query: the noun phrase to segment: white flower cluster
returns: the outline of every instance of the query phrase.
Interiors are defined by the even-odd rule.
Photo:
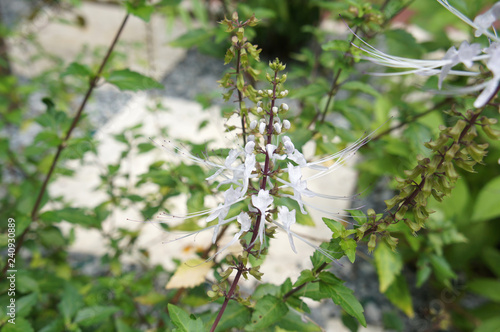
[[[484,13],[478,16],[472,21],[449,4],[448,0],[436,0],[443,6],[452,13],[476,30],[475,37],[486,35],[489,39],[490,43],[486,48],[478,43],[469,44],[467,41],[463,41],[457,50],[453,45],[441,60],[430,60],[412,59],[394,56],[385,53],[370,45],[350,30],[365,46],[359,46],[353,45],[368,54],[364,58],[377,64],[388,67],[408,70],[399,72],[389,73],[372,73],[373,75],[382,76],[390,76],[410,74],[431,75],[439,74],[439,81],[438,86],[441,90],[443,81],[448,74],[464,76],[477,76],[482,73],[478,70],[472,70],[474,62],[485,61],[487,67],[493,76],[490,80],[464,88],[457,88],[449,91],[452,93],[468,93],[483,90],[474,102],[474,107],[479,108],[483,107],[495,94],[500,83],[500,40],[493,28],[493,33],[489,31],[495,21],[500,18],[500,2],[498,2],[490,9]],[[464,71],[456,70],[451,69],[459,63],[463,63],[468,70]]]
[[[335,154],[320,159],[314,162],[308,162],[304,156],[294,145],[291,139],[284,134],[290,127],[290,121],[278,118],[290,108],[284,103],[277,108],[272,101],[268,106],[259,101],[254,114],[261,118],[250,121],[248,141],[244,147],[230,150],[223,163],[217,163],[194,156],[185,150],[170,143],[165,147],[194,162],[203,164],[216,171],[205,180],[211,181],[218,180],[218,188],[230,185],[223,193],[224,201],[215,208],[182,216],[176,216],[164,214],[159,218],[174,219],[185,219],[207,215],[206,222],[217,220],[217,224],[205,228],[201,230],[181,237],[184,238],[209,229],[214,229],[212,240],[215,244],[221,226],[236,220],[240,225],[240,231],[235,234],[232,240],[215,253],[212,258],[240,239],[245,233],[251,231],[255,234],[255,228],[258,228],[254,242],[258,240],[262,248],[265,244],[265,232],[267,225],[275,225],[287,233],[292,250],[296,252],[294,238],[304,242],[333,260],[327,252],[292,231],[292,227],[296,222],[296,209],[291,210],[286,206],[274,206],[274,197],[284,197],[296,201],[302,214],[307,214],[304,206],[319,210],[331,216],[342,217],[339,213],[322,210],[313,205],[303,201],[303,197],[320,197],[330,199],[352,199],[352,197],[325,195],[308,190],[307,181],[318,178],[333,171],[354,155],[359,148],[368,142],[373,133],[357,141],[347,148]],[[229,211],[235,204],[245,200],[249,200],[248,209],[235,217],[227,218]],[[310,177],[304,178],[302,171],[305,167],[317,172]],[[277,211],[277,221],[271,214]],[[275,93],[266,91],[271,97]],[[329,166],[324,166],[327,161]]]

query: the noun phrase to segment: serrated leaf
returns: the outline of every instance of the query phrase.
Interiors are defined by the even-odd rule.
[[[198,258],[188,260],[179,266],[174,274],[170,279],[165,287],[166,289],[185,288],[192,288],[204,282],[207,275],[210,271],[213,265],[212,261],[206,263],[205,260]]]
[[[414,316],[414,312],[413,308],[411,295],[408,288],[406,280],[403,275],[398,275],[395,280],[385,292],[386,297],[397,307],[403,311],[407,316],[411,318]]]
[[[320,292],[324,292],[330,296],[334,302],[334,303],[342,307],[348,314],[352,316],[358,320],[360,324],[366,327],[366,320],[363,313],[364,311],[363,307],[353,293],[353,290],[343,285],[343,281],[342,281],[329,272],[321,272],[319,276],[321,281],[320,284]]]
[[[106,76],[106,81],[111,84],[115,85],[117,87],[121,90],[128,90],[135,91],[151,89],[161,89],[165,86],[153,79],[147,76],[145,76],[137,72],[132,71],[128,69],[123,70],[116,70],[112,72]]]
[[[468,283],[468,289],[473,292],[477,294],[481,295],[496,302],[500,302],[500,281],[494,279],[482,278],[478,278],[473,280]]]
[[[402,259],[401,255],[392,251],[389,246],[384,243],[385,242],[380,242],[377,246],[374,253],[375,263],[377,271],[379,278],[379,289],[381,293],[384,293],[393,282],[400,273],[402,269],[403,265]]]
[[[182,332],[203,331],[204,329],[203,323],[200,318],[194,319],[190,315],[180,308],[172,304],[168,304],[169,315],[172,321]]]
[[[74,322],[82,326],[92,326],[90,325],[98,324],[103,322],[116,312],[120,311],[120,307],[110,306],[94,306],[88,307],[82,309],[77,312]]]
[[[476,200],[473,210],[472,217],[472,221],[477,222],[485,221],[490,220],[496,217],[500,216],[500,204],[498,204],[498,197],[500,197],[500,176],[498,176],[489,181],[481,190]]]
[[[251,331],[260,331],[281,319],[289,310],[286,304],[281,299],[271,295],[265,295],[262,299],[258,300],[255,306],[255,310],[252,315],[251,320],[251,324],[247,325],[245,329]]]

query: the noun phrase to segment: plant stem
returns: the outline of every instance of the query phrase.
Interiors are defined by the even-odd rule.
[[[238,271],[231,284],[229,292],[225,295],[225,299],[221,308],[209,332],[214,332],[226,308],[229,301],[232,297],[243,272],[245,266],[240,262],[237,268]],[[266,144],[271,144],[272,139],[274,114],[272,110],[275,105],[276,96],[277,80],[278,70],[276,70],[274,75],[273,88],[273,94],[271,100],[271,105],[268,112],[269,116],[269,122],[267,128],[267,133]],[[252,237],[248,246],[244,250],[248,252],[254,247],[258,234],[261,222],[265,222],[265,216],[258,214],[253,230]],[[265,190],[269,174],[270,158],[266,152],[266,156],[262,180],[260,186],[260,190]]]
[[[237,88],[238,99],[240,114],[242,130],[243,142],[243,146],[247,145],[246,144],[246,134],[245,121],[245,117],[243,113],[242,105],[243,99],[242,92]],[[241,65],[241,49],[238,49],[237,53],[236,70],[236,76],[237,78],[240,73]]]
[[[20,236],[16,244],[15,253],[17,254],[23,243],[26,235],[30,229],[30,227],[34,221],[38,218],[39,209],[44,195],[47,189],[48,184],[50,180],[63,150],[65,149],[73,131],[76,127],[80,119],[84,109],[92,93],[96,86],[97,82],[101,76],[103,70],[108,61],[111,54],[123,30],[129,17],[128,13],[124,18],[119,29],[116,34],[96,74],[91,80],[89,84],[89,87],[80,105],[68,131],[65,137],[58,147],[55,155],[48,172],[44,180],[34,205],[31,211],[31,217],[32,221]],[[2,271],[2,276],[6,274],[8,267],[6,263]]]

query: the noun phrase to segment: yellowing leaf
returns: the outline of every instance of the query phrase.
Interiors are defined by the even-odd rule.
[[[207,274],[211,269],[213,262],[206,262],[199,258],[195,258],[187,261],[180,265],[174,274],[170,279],[165,288],[167,289],[184,288],[192,288],[203,283]]]

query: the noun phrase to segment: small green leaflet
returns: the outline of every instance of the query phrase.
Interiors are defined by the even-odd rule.
[[[113,84],[121,90],[126,90],[137,91],[151,89],[162,89],[163,85],[155,80],[149,77],[143,75],[137,72],[132,71],[128,69],[122,70],[115,70],[108,74],[105,78],[107,82]]]

